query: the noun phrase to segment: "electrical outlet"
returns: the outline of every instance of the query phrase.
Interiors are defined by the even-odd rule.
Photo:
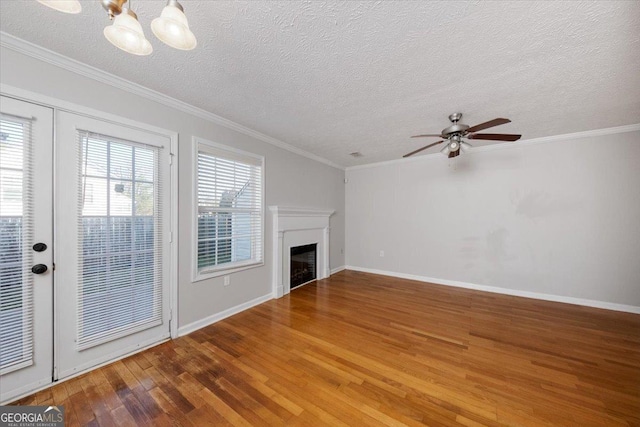
[[[228,276],[224,276],[224,286],[229,286],[230,282],[230,276],[226,275]]]
[[[384,257],[385,255],[384,251],[381,250],[380,253],[380,257]]]

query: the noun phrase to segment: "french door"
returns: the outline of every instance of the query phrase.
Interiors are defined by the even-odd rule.
[[[53,258],[52,199],[53,110],[2,96],[0,102],[0,402],[7,401],[14,397],[52,382],[53,315],[52,310],[53,286],[52,262]]]
[[[167,137],[67,112],[59,112],[57,118],[57,144],[56,251],[56,372],[61,379],[169,337],[169,304],[170,228],[168,219],[170,194],[169,181],[170,141]]]
[[[34,390],[170,337],[170,307],[169,294],[171,256],[170,237],[170,140],[167,136],[60,110],[54,114],[53,109],[2,96],[0,114],[0,402],[7,402]]]

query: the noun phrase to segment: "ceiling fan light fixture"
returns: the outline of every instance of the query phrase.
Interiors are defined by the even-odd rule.
[[[104,34],[108,41],[120,49],[132,54],[142,56],[151,54],[153,49],[149,41],[145,38],[142,27],[138,21],[137,16],[134,12],[127,8],[123,8],[121,13],[115,17],[112,25],[105,27]]]
[[[460,148],[462,152],[467,153],[472,147],[471,145],[463,141],[461,141],[460,144]]]
[[[53,9],[65,13],[72,14],[76,14],[81,13],[82,7],[79,0],[38,0],[38,2]]]
[[[194,34],[190,31],[187,19],[184,13],[183,8],[177,0],[169,0],[163,10],[160,17],[153,20],[151,24],[151,28],[156,37],[169,46],[181,50],[191,50],[196,47],[197,41]]]

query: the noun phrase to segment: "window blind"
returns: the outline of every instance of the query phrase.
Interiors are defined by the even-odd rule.
[[[159,148],[84,131],[78,131],[79,167],[78,205],[79,249],[81,256],[78,272],[77,304],[77,349],[83,350],[162,323],[162,229],[163,213],[161,208],[162,186],[159,162]]]
[[[263,206],[262,158],[246,155],[200,143],[198,147],[197,166],[197,273],[213,272],[261,263],[263,259]]]
[[[33,275],[30,269],[33,263],[32,248],[33,242],[33,157],[32,124],[30,120],[21,119],[6,115],[0,115],[0,376],[33,364]]]

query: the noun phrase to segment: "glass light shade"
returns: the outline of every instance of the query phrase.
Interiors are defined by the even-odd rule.
[[[151,24],[152,30],[156,37],[166,44],[174,48],[182,50],[191,50],[195,48],[197,44],[197,40],[189,28],[186,16],[179,8],[169,3],[163,10],[160,17],[153,20]]]
[[[129,53],[136,55],[148,55],[152,53],[153,49],[150,43],[145,37],[141,26],[133,13],[127,9],[123,9],[122,13],[116,16],[112,25],[105,27],[104,32],[105,37],[115,46]]]
[[[457,151],[459,148],[459,143],[455,141],[452,141],[449,145],[449,147],[451,151]]]
[[[460,142],[460,147],[463,153],[464,152],[468,152],[472,147],[471,145],[463,141]]]
[[[77,0],[38,0],[38,2],[51,8],[61,12],[72,14],[77,14],[81,12],[82,8],[81,3]]]
[[[449,144],[447,144],[443,147],[442,151],[441,149],[440,151],[443,155],[448,156],[451,151],[449,147]]]

